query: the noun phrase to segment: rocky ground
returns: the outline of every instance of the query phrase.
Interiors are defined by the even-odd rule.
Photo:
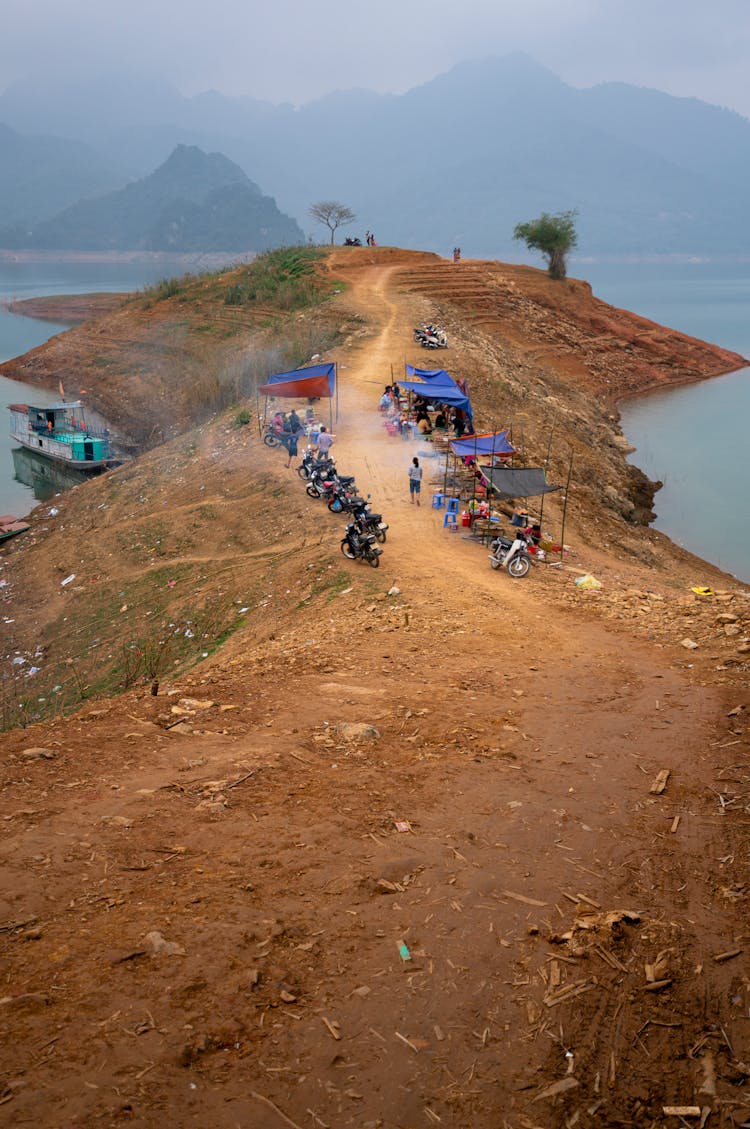
[[[750,1116],[747,845],[750,796],[747,671],[750,622],[748,589],[634,522],[650,495],[624,462],[613,399],[664,372],[680,380],[719,370],[723,359],[673,335],[670,353],[655,327],[620,351],[625,316],[601,310],[575,282],[550,322],[550,287],[533,272],[526,291],[522,270],[363,250],[331,264],[345,284],[336,315],[349,332],[337,356],[343,390],[335,454],[382,509],[391,526],[378,572],[340,556],[341,519],[307,497],[295,472],[230,415],[180,437],[32,515],[32,531],[0,555],[6,662],[23,657],[4,711],[27,723],[3,734],[0,920],[0,1123],[54,1126],[164,1125],[516,1129],[610,1126],[742,1126]],[[430,449],[422,507],[411,506],[404,484],[414,446],[387,437],[374,408],[383,384],[415,357],[410,327],[421,318],[441,318],[451,333],[450,370],[468,372],[484,425],[511,421],[531,460],[547,447],[551,416],[560,439],[549,475],[559,482],[575,452],[563,561],[518,581],[492,571],[481,545],[445,530],[429,503]],[[90,323],[36,356],[34,369],[101,333],[112,323]],[[87,699],[68,719],[32,720],[53,695]],[[520,312],[513,322],[486,298],[503,284]],[[544,523],[559,537],[562,507],[552,500]],[[582,592],[573,581],[592,572],[603,588]]]

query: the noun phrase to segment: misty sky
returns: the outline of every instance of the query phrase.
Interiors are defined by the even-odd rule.
[[[379,91],[403,92],[466,59],[523,50],[571,84],[584,87],[601,81],[617,80],[702,99],[735,109],[750,118],[750,0],[373,0],[117,0],[2,0],[2,32],[0,36],[0,90],[22,76],[61,73],[76,77],[90,70],[126,69],[160,75],[188,95],[212,88],[227,94],[245,94],[275,102],[305,103],[331,90],[360,86]]]

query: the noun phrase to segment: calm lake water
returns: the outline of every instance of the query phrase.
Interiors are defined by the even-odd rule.
[[[744,581],[750,582],[750,522],[746,520],[750,487],[750,448],[747,423],[750,418],[750,367],[694,385],[650,394],[621,405],[622,429],[636,450],[630,459],[651,478],[665,483],[654,499],[657,518],[654,526],[697,555],[713,562]],[[570,274],[589,281],[597,297],[689,334],[733,350],[750,359],[750,263],[693,263],[611,265],[572,263]]]
[[[164,263],[144,262],[112,263],[42,263],[0,262],[0,362],[23,354],[58,333],[66,330],[66,326],[15,315],[3,308],[2,303],[14,298],[73,293],[132,291],[180,271]],[[11,441],[9,431],[10,418],[5,405],[14,402],[31,402],[42,406],[60,399],[57,389],[45,391],[0,378],[0,512],[24,517],[48,491],[39,485],[35,496],[35,487],[18,480],[11,450],[16,446]]]

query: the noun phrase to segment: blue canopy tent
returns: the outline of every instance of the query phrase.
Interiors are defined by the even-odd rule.
[[[493,456],[509,457],[515,454],[516,450],[508,440],[509,428],[498,432],[478,435],[472,435],[464,438],[451,441],[450,446],[454,455],[461,457]]]
[[[266,383],[258,388],[258,392],[271,397],[302,399],[328,398],[331,402],[331,422],[333,422],[332,400],[336,397],[336,417],[338,421],[338,391],[337,368],[335,361],[306,367],[272,375],[268,379]]]
[[[467,414],[471,414],[469,397],[459,387],[453,378],[444,370],[420,370],[406,364],[407,374],[412,376],[416,379],[399,382],[399,387],[436,403],[440,403],[463,409]]]

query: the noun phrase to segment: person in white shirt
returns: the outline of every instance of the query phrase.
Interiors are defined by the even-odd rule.
[[[423,472],[419,464],[419,459],[415,456],[409,469],[409,476],[410,498],[413,505],[416,499],[416,505],[420,506],[420,495],[422,474]]]
[[[327,455],[335,441],[335,437],[332,433],[328,432],[325,425],[323,425],[320,430],[317,443],[318,454],[321,456]]]

